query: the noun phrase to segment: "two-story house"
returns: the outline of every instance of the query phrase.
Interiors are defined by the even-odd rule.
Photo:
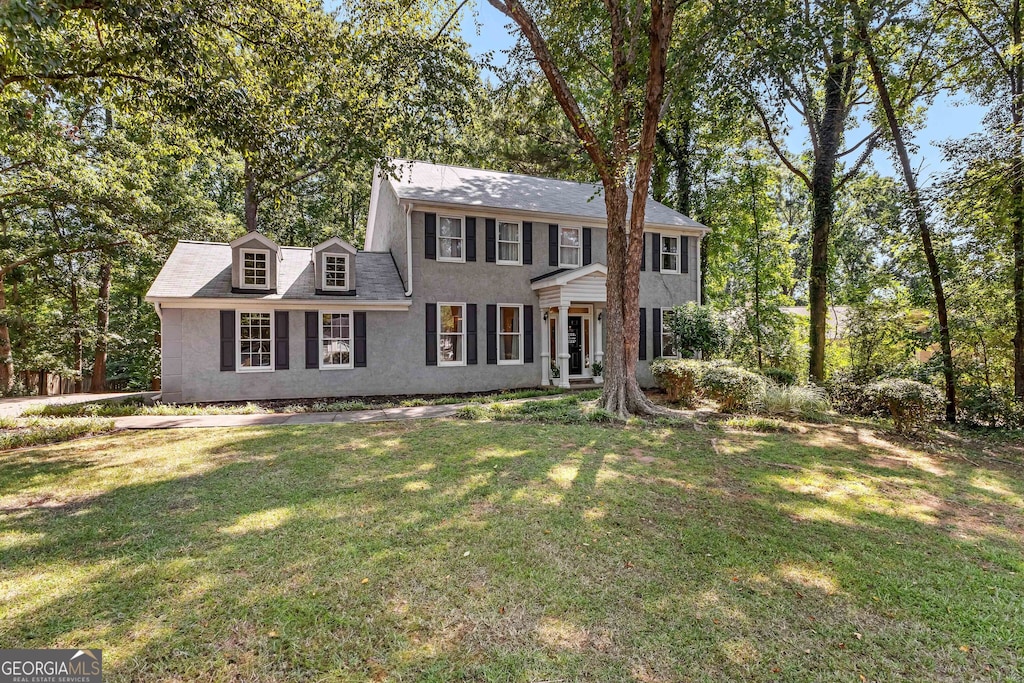
[[[311,248],[282,247],[259,233],[248,233],[229,244],[182,241],[176,246],[147,295],[161,316],[162,399],[169,402],[473,392],[547,385],[556,367],[558,385],[592,377],[593,363],[602,359],[604,342],[606,228],[604,202],[599,185],[400,160],[398,178],[377,174],[373,180],[364,251],[336,238]],[[650,199],[646,208],[645,244],[640,286],[641,326],[639,381],[649,386],[648,360],[673,353],[663,320],[673,306],[699,299],[699,245],[708,228]]]

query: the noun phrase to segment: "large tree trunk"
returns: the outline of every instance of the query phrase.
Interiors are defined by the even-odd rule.
[[[941,274],[933,246],[930,228],[899,120],[889,92],[888,85],[875,53],[867,21],[856,0],[852,0],[851,5],[862,43],[864,53],[871,71],[879,102],[882,108],[896,150],[915,220],[917,224],[933,290],[939,324],[940,342],[943,356],[942,363],[945,386],[945,405],[946,421],[956,423],[956,383],[946,301]]]
[[[5,272],[0,271],[0,394],[7,394],[12,390],[14,379],[14,363],[10,339],[10,332],[6,317]]]
[[[1008,58],[1012,60],[1011,99],[1011,110],[1014,140],[1014,155],[1011,186],[1013,212],[1012,225],[1012,238],[1014,257],[1013,280],[1014,309],[1016,322],[1014,340],[1014,394],[1018,400],[1024,401],[1024,63],[1021,8],[1019,0],[1012,2],[1011,33],[1011,48],[1008,52]]]
[[[253,232],[257,230],[257,223],[258,201],[256,187],[255,173],[247,159],[244,162],[244,178],[245,182],[244,199],[244,210],[246,227],[249,232]]]
[[[90,393],[102,393],[107,391],[106,378],[107,350],[107,339],[109,327],[109,310],[112,264],[108,256],[104,255],[99,269],[99,291],[97,303],[97,337],[95,347],[94,360]]]
[[[70,301],[72,310],[74,367],[75,375],[73,392],[80,393],[83,389],[84,350],[80,312],[79,291],[77,278],[72,270],[72,279],[70,293]]]

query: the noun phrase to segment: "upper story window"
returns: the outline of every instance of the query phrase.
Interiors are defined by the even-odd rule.
[[[519,364],[523,362],[521,354],[522,344],[522,305],[498,305],[499,328],[498,351],[498,364]]]
[[[269,312],[239,312],[237,316],[238,336],[238,360],[237,367],[240,372],[257,371],[273,371],[273,315]]]
[[[521,253],[522,231],[520,223],[514,222],[498,221],[497,228],[497,237],[498,245],[497,264],[504,264],[517,265],[521,264]]]
[[[579,267],[581,263],[582,239],[581,240],[582,229],[578,227],[560,227],[559,234],[559,267]]]
[[[680,238],[677,236],[661,236],[661,260],[660,269],[662,273],[679,273],[679,261],[680,257],[679,248]]]
[[[349,280],[348,255],[338,255],[324,254],[323,284],[323,289],[341,290],[345,290],[349,289]]]
[[[675,347],[675,337],[671,327],[671,322],[674,311],[671,309],[661,309],[661,355],[665,357],[677,357],[678,353]]]
[[[351,313],[321,313],[321,358],[320,367],[324,369],[352,367],[352,336]]]
[[[465,365],[465,323],[464,319],[465,304],[438,304],[438,320],[438,365]]]
[[[268,288],[269,276],[269,250],[261,250],[241,249],[240,254],[242,273],[240,283],[242,288],[264,289]]]
[[[439,216],[438,220],[437,243],[437,260],[461,262],[465,260],[464,251],[464,244],[463,219],[455,217]]]

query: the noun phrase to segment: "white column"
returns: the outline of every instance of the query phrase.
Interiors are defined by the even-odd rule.
[[[542,386],[548,386],[550,377],[550,360],[551,356],[550,343],[550,324],[548,318],[548,308],[542,307],[541,318],[542,331],[541,338],[541,356],[542,378]]]
[[[559,386],[566,388],[570,387],[569,378],[569,360],[568,337],[568,328],[569,306],[563,305],[559,307],[557,340],[558,352],[558,364],[560,371]]]
[[[594,358],[596,362],[603,362],[603,309],[599,309],[595,308],[595,331],[593,343],[594,351]]]

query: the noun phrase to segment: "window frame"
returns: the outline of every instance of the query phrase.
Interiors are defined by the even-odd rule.
[[[438,367],[459,367],[467,365],[467,356],[466,341],[467,337],[466,320],[467,303],[463,302],[437,302],[437,363]],[[443,338],[447,336],[458,336],[462,339],[460,348],[462,349],[461,360],[451,361],[443,360],[443,356],[441,346]],[[443,329],[443,316],[442,312],[444,307],[459,307],[461,310],[461,332],[453,333],[446,333]]]
[[[495,261],[497,265],[522,265],[523,253],[523,221],[517,219],[501,218],[495,218]],[[517,226],[517,241],[501,240],[501,224],[503,223]],[[506,260],[501,258],[501,245],[504,244],[516,244],[518,257],[516,260]]]
[[[558,263],[560,268],[580,268],[582,265],[582,254],[583,230],[582,226],[559,226],[558,243]],[[575,264],[567,263],[562,260],[562,249],[573,248],[568,245],[563,245],[562,240],[563,231],[569,231],[569,230],[577,232],[578,238],[577,244],[575,247],[577,258]]]
[[[352,369],[354,365],[354,311],[348,310],[318,310],[319,370],[341,370]],[[347,339],[349,346],[349,362],[346,364],[339,364],[337,365],[324,363],[324,328],[323,315],[345,315],[349,316],[349,335]],[[328,341],[338,341],[332,339]],[[340,341],[346,341],[344,338]]]
[[[267,290],[271,289],[271,283],[270,249],[239,248],[239,288],[253,290]],[[245,258],[247,254],[257,255],[261,255],[265,258],[264,267],[265,273],[264,277],[265,281],[264,285],[246,283],[246,273]]]
[[[235,331],[236,335],[235,350],[236,372],[244,373],[274,372],[276,363],[275,350],[275,317],[273,311],[248,310],[236,310],[235,323]],[[269,343],[270,347],[269,356],[269,366],[242,366],[242,342],[251,340],[242,340],[242,315],[255,315],[268,316],[270,332]]]
[[[326,291],[350,291],[351,285],[350,254],[324,253],[321,255],[322,261],[321,288]],[[328,259],[341,259],[344,263],[344,272],[345,286],[327,285],[328,268],[327,264]]]
[[[435,238],[436,260],[442,262],[465,263],[466,259],[466,226],[465,217],[460,216],[437,214],[437,221]],[[441,240],[459,240],[461,257],[450,257],[442,256]],[[441,222],[446,219],[458,221],[460,228],[460,236],[456,238],[447,236],[442,236],[441,229]]]
[[[666,343],[666,334],[671,335],[671,331],[666,324],[666,313],[674,312],[672,308],[661,308],[660,313],[661,347],[661,357],[668,358],[680,358],[680,354],[678,349],[673,349],[674,353],[670,354],[665,353]],[[671,346],[675,347],[675,340],[670,337],[671,341]]]
[[[503,303],[497,304],[497,321],[496,325],[497,349],[497,365],[524,365],[524,322],[523,318],[524,312],[524,306],[521,304]],[[501,313],[503,308],[517,309],[518,313],[519,331],[515,333],[507,333],[502,331],[501,327],[502,317]],[[508,336],[514,336],[518,337],[518,359],[510,360],[502,358],[502,338]]]
[[[674,274],[679,274],[681,271],[681,240],[679,235],[669,235],[661,234],[659,247],[660,269],[661,273]],[[675,256],[676,268],[667,268],[665,265],[665,256]],[[674,240],[676,252],[665,251],[665,240]]]

